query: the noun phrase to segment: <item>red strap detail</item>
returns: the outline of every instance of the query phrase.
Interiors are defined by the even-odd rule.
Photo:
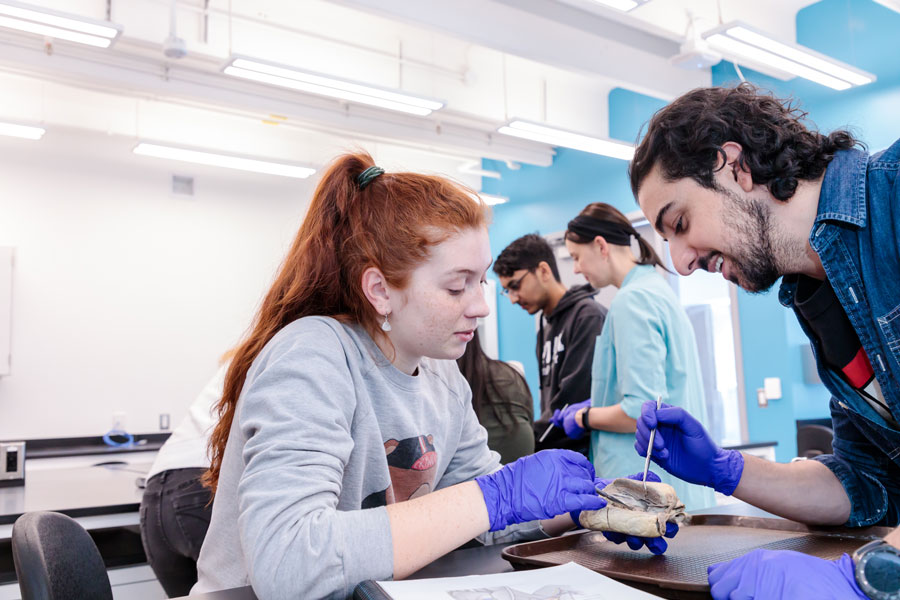
[[[871,380],[874,375],[874,371],[866,354],[861,346],[856,355],[842,370],[850,383],[857,389],[861,389]]]

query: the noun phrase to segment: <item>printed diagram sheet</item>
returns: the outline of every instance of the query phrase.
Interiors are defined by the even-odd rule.
[[[402,581],[378,581],[383,590],[395,600],[420,600],[424,598],[440,598],[456,600],[645,600],[659,597],[633,588],[572,562],[555,567],[498,574]]]

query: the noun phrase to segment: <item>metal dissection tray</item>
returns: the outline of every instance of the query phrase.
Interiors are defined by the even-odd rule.
[[[669,598],[708,598],[707,567],[712,564],[730,560],[758,548],[777,550],[792,550],[832,560],[845,553],[850,553],[867,542],[885,536],[892,528],[874,527],[858,529],[808,526],[788,520],[728,515],[694,515],[689,525],[683,525],[675,538],[668,540],[669,547],[664,555],[655,556],[645,549],[637,551],[609,542],[601,533],[590,531],[544,540],[522,543],[505,548],[501,555],[517,569],[525,569],[552,566],[572,561],[600,573],[649,592]]]

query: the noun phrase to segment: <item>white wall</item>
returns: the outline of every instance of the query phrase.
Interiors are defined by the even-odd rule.
[[[114,412],[125,411],[124,427],[132,433],[158,432],[159,413],[170,413],[173,428],[216,368],[219,357],[242,337],[299,227],[319,175],[307,180],[267,176],[137,156],[131,152],[136,138],[63,127],[51,124],[42,141],[28,141],[0,136],[0,246],[14,247],[12,294],[11,375],[0,378],[0,439],[103,435],[112,425]],[[366,149],[384,168],[441,174],[471,185],[480,179],[458,173],[459,159],[430,152],[346,138],[331,138],[327,147],[331,157],[349,149]],[[289,155],[308,141],[302,133],[263,134],[242,128],[239,118],[223,117],[206,125],[242,140],[249,153]],[[194,176],[194,197],[171,194],[172,174]],[[183,127],[197,126],[197,120],[185,117]]]
[[[300,222],[313,186],[313,182],[186,165],[132,155],[133,140],[99,134],[53,129],[39,142],[0,138],[0,246],[15,246],[11,376],[0,378],[0,439],[100,435],[110,427],[114,410],[126,411],[125,426],[132,432],[157,431],[159,412],[171,413],[174,426],[215,368],[218,357],[240,338]],[[195,176],[195,197],[187,198],[170,194],[172,172]]]

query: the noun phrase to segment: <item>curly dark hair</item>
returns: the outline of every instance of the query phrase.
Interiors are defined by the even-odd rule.
[[[716,189],[714,176],[719,158],[726,159],[722,145],[730,140],[742,146],[739,164],[750,171],[754,183],[766,185],[773,197],[785,201],[792,197],[800,181],[814,180],[821,176],[836,151],[851,148],[860,143],[847,130],[837,130],[828,135],[809,129],[804,123],[807,113],[799,109],[791,99],[779,99],[749,83],[742,83],[736,87],[699,88],[688,92],[654,114],[629,166],[629,175],[633,194],[637,197],[641,185],[654,166],[659,163],[664,179],[671,181],[689,177],[705,188]]]
[[[493,271],[498,275],[504,277],[511,277],[516,270],[522,269],[535,270],[542,261],[547,263],[557,281],[561,280],[554,254],[550,244],[536,232],[522,236],[508,245],[498,256],[493,266]]]

